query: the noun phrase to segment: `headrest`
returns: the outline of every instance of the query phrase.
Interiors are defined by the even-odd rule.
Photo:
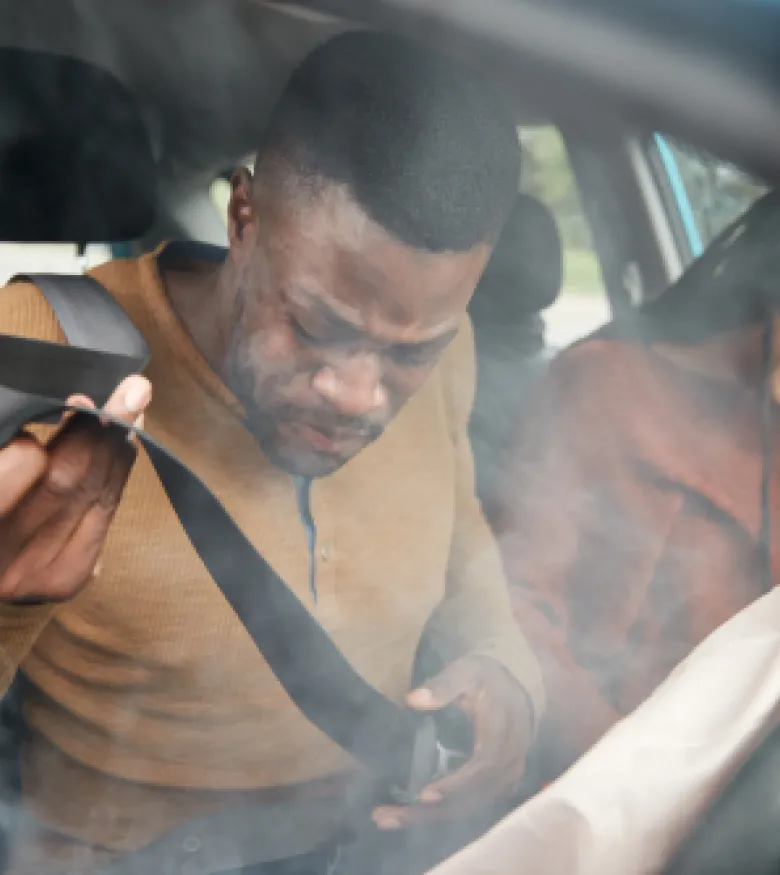
[[[531,196],[520,194],[481,279],[469,309],[475,323],[506,325],[544,310],[554,302],[560,292],[562,281],[562,245],[556,222],[549,209]]]
[[[153,220],[156,196],[155,166],[145,126],[129,92],[114,76],[90,64],[45,52],[0,47],[0,240],[26,242],[114,242],[135,239],[147,231]]]

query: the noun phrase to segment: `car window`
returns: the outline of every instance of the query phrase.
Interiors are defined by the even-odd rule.
[[[611,314],[598,256],[593,245],[587,219],[582,206],[580,194],[563,139],[557,128],[551,125],[520,128],[519,132],[523,153],[520,188],[522,192],[533,196],[548,207],[557,222],[563,245],[563,287],[555,303],[543,313],[547,343],[555,348],[565,346],[597,329],[609,319]]]
[[[677,209],[689,251],[689,260],[698,257],[723,230],[745,212],[768,188],[766,184],[735,164],[725,161],[700,148],[663,134],[655,134],[654,143],[671,198]]]
[[[226,221],[228,204],[229,203],[231,188],[229,180],[224,176],[219,176],[211,184],[209,193],[212,201],[220,216]]]
[[[59,273],[78,274],[110,259],[112,255],[110,247],[100,244],[89,244],[81,257],[75,244],[38,244],[0,243],[0,284],[4,284],[14,275],[22,273]]]

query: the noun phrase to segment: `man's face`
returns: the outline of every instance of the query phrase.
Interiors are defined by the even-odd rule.
[[[294,474],[313,477],[330,475],[369,443],[377,439],[408,398],[418,390],[455,333],[491,250],[486,243],[464,253],[431,254],[401,243],[368,218],[343,186],[330,185],[306,191],[301,183],[254,180],[242,173],[235,178],[229,218],[231,246],[229,264],[235,289],[228,367],[230,385],[245,406],[248,424],[265,453],[278,466]]]

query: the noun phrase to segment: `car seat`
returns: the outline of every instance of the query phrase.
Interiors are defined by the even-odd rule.
[[[555,302],[562,286],[562,244],[556,221],[548,208],[531,196],[520,194],[472,299],[469,310],[474,329],[477,367],[476,393],[470,428],[476,471],[477,492],[488,516],[495,489],[504,473],[507,454],[528,389],[539,376],[551,354],[546,348],[541,312]]]

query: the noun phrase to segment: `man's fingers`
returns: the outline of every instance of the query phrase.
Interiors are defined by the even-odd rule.
[[[425,787],[420,794],[420,803],[424,805],[434,805],[460,797],[473,798],[479,794],[481,790],[491,788],[495,790],[506,781],[508,785],[508,778],[497,769],[496,763],[486,756],[477,754],[466,763],[454,772]]]
[[[3,536],[0,543],[0,582],[4,597],[68,598],[75,594],[89,579],[137,452],[122,429],[105,425],[88,413],[72,412],[44,448],[31,439],[19,439],[0,452],[0,515],[3,519]],[[138,428],[151,398],[151,384],[142,376],[131,376],[121,383],[105,407],[106,413]],[[95,408],[90,398],[71,396],[68,403],[78,407]]]
[[[63,570],[63,578],[54,581],[55,591],[59,590],[61,598],[68,598],[72,592],[97,572],[98,561],[109,527],[117,509],[136,454],[132,447],[114,431],[114,436],[121,445],[111,457],[112,463],[103,487],[96,500],[83,516],[58,556],[57,562]]]
[[[76,394],[69,397],[66,401],[66,403],[70,409],[66,409],[61,415],[60,420],[60,425],[63,426],[71,419],[76,412],[75,408],[95,409],[95,405],[91,398],[85,395]]]
[[[88,509],[95,503],[105,501],[105,493],[108,488],[117,502],[124,482],[132,466],[136,454],[119,429],[105,427],[92,416],[77,413],[48,444],[48,462],[45,474],[33,490],[29,491],[7,522],[4,545],[0,545],[0,571],[7,562],[29,574],[34,574],[33,555],[36,567],[44,567],[55,559]]]
[[[475,709],[472,718],[474,743],[471,757],[459,768],[424,787],[420,794],[420,801],[424,804],[438,803],[459,796],[472,796],[480,792],[483,787],[491,786],[496,790],[500,788],[504,782],[510,783],[513,777],[506,769],[502,755],[506,740],[506,722],[496,710],[483,707]]]
[[[487,715],[477,714],[474,721],[475,739],[474,755],[462,766],[454,772],[430,784],[421,791],[419,802],[409,806],[381,806],[373,811],[373,820],[379,829],[389,830],[448,820],[463,814],[495,798],[497,786],[504,780],[500,769],[491,755],[501,731],[494,726]]]
[[[93,503],[112,507],[117,503],[136,456],[136,450],[126,441],[124,432],[118,428],[104,426],[91,416],[77,415],[64,432],[57,437],[49,456],[49,478],[58,482],[55,491],[64,491],[68,499],[66,513],[77,521]]]
[[[20,507],[10,520],[7,557],[0,556],[3,596],[8,597],[43,597],[55,601],[71,597],[87,582],[93,570],[109,526],[118,505],[135,456],[134,450],[121,430],[104,427],[90,416],[74,421],[69,428],[83,430],[79,435],[89,439],[93,430],[101,436],[91,447],[87,473],[77,470],[62,477],[54,490],[42,484]],[[75,462],[75,437],[71,436],[64,471]],[[50,466],[57,467],[55,457]]]
[[[120,500],[137,455],[137,450],[134,444],[130,443],[119,433],[114,428],[112,432],[111,441],[114,450],[110,456],[111,464],[101,493],[96,504],[107,516],[107,524],[113,516]],[[137,428],[141,428],[143,424],[143,413],[136,420],[135,424]]]
[[[426,682],[423,686],[409,693],[406,698],[406,705],[412,709],[422,711],[439,710],[455,702],[458,698],[472,690],[474,686],[475,670],[473,660],[460,659],[447,666],[440,674]]]
[[[47,564],[70,533],[86,507],[77,500],[84,494],[83,484],[92,464],[93,442],[83,428],[77,428],[77,419],[73,418],[50,442],[43,453],[43,469],[32,488],[26,489],[9,508],[3,520],[2,541],[0,545],[0,572],[5,576],[34,575],[37,567]],[[8,578],[3,581],[4,592],[16,585]]]
[[[467,799],[457,798],[435,805],[416,804],[409,806],[385,806],[375,809],[372,813],[372,819],[377,828],[384,831],[398,830],[430,824],[446,822],[467,817],[477,811],[482,811],[495,800],[487,790],[482,795],[474,794]]]
[[[45,451],[31,435],[22,435],[0,451],[0,517],[7,515],[39,481],[43,477],[46,467],[46,458]]]
[[[139,416],[143,413],[150,403],[152,395],[152,388],[150,382],[145,378],[139,375],[132,375],[121,382],[103,409],[107,413],[131,425],[135,423]]]
[[[385,806],[374,809],[373,818],[379,829],[390,830],[435,823],[465,816],[482,807],[510,797],[520,782],[524,769],[524,748],[518,753],[518,735],[526,732],[525,702],[521,699],[519,708],[513,699],[503,700],[501,693],[503,686],[487,683],[484,665],[473,659],[470,666],[457,662],[425,686],[430,689],[428,702],[414,702],[416,695],[410,695],[408,702],[419,707],[441,707],[452,701],[469,716],[473,732],[473,751],[469,760],[458,769],[423,788],[417,802],[408,806]],[[503,683],[503,675],[499,673],[495,677]]]
[[[28,490],[23,501],[16,508],[4,544],[0,548],[7,561],[24,545],[34,538],[43,552],[41,558],[45,562],[50,552],[60,550],[88,508],[102,497],[114,466],[118,465],[117,474],[111,482],[117,501],[136,454],[119,429],[106,427],[90,415],[74,413],[47,444],[45,473],[40,477],[34,490]],[[132,425],[140,419],[151,397],[151,385],[143,376],[132,376],[122,381],[104,409]],[[82,401],[78,396],[72,396],[71,402]],[[86,398],[87,406],[95,406]],[[0,568],[4,564],[0,556]]]
[[[139,375],[132,375],[120,383],[105,405],[104,410],[112,416],[122,420],[137,428],[142,428],[143,420],[143,412],[151,401],[151,385],[147,379]],[[74,394],[68,398],[66,402],[69,408],[76,408],[95,409],[95,402],[86,395]],[[77,413],[75,409],[65,410],[61,418],[61,425],[66,423]]]
[[[55,517],[62,516],[66,518],[80,517],[101,489],[108,471],[108,461],[101,438],[104,428],[91,417],[77,414],[47,444],[47,462],[45,474],[33,491],[29,492],[17,509],[7,536],[11,540],[19,539],[20,545]]]
[[[92,399],[85,395],[79,394],[68,396],[66,403],[70,408],[81,408],[94,409],[96,406]]]
[[[78,520],[63,543],[52,544],[51,538],[45,542],[43,532],[34,541],[34,552],[28,550],[4,572],[2,581],[4,598],[25,599],[41,599],[54,602],[67,600],[87,582],[94,572],[114,510],[100,504],[94,504]]]
[[[46,583],[46,598],[53,601],[66,600],[97,572],[98,560],[111,522],[117,506],[99,503],[92,506],[83,517],[73,532],[70,539],[58,555],[56,563]]]
[[[383,806],[376,808],[372,814],[372,819],[378,828],[384,830],[402,829],[407,827],[446,821],[465,816],[494,802],[502,795],[509,795],[518,782],[497,770],[495,762],[479,757],[475,757],[451,775],[431,785],[422,792],[419,802],[408,806]]]

